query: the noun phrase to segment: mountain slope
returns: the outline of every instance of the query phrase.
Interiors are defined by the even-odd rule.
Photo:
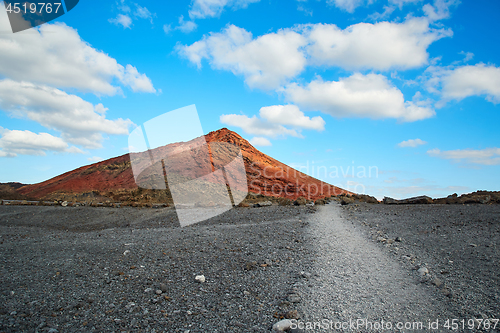
[[[349,192],[306,175],[276,160],[254,148],[251,144],[236,133],[224,128],[210,133],[205,136],[207,143],[223,142],[232,144],[240,147],[245,164],[249,191],[255,193],[270,196],[286,197],[292,199],[302,196],[312,200],[325,197]],[[129,153],[121,156],[78,168],[37,184],[27,185],[18,189],[18,193],[37,199],[48,198],[58,193],[73,194],[80,194],[94,191],[107,192],[126,190],[134,190],[138,188],[134,179]],[[154,149],[152,153],[159,154],[174,150],[190,144],[190,141],[172,144]],[[215,165],[219,165],[218,161],[213,161]]]

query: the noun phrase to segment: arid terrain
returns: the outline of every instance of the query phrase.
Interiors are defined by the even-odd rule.
[[[297,319],[294,323],[326,319],[338,322],[368,316],[374,320],[440,322],[440,332],[448,331],[443,326],[446,319],[473,320],[475,328],[454,330],[461,332],[500,332],[499,328],[477,329],[478,321],[499,318],[500,284],[498,276],[500,261],[500,205],[384,205],[353,202],[342,206],[335,200],[325,206],[278,206],[235,208],[215,218],[180,229],[173,208],[158,209],[89,207],[0,206],[1,254],[0,270],[2,278],[0,310],[0,332],[270,332],[274,324],[286,318]],[[205,282],[195,280],[196,275],[204,275]],[[367,329],[350,330],[343,331],[367,332]],[[301,331],[321,332],[326,330],[316,329]]]
[[[500,316],[500,192],[479,191],[461,195],[453,194],[445,198],[418,197],[399,200],[385,197],[380,203],[375,197],[349,192],[301,173],[260,152],[237,134],[225,128],[205,135],[211,154],[200,154],[191,142],[170,144],[150,151],[151,160],[178,151],[184,152],[168,162],[183,172],[172,178],[145,170],[155,170],[155,162],[134,177],[132,163],[149,163],[139,154],[128,154],[79,168],[38,184],[0,183],[0,274],[2,278],[0,308],[0,332],[268,332],[275,330],[320,332],[327,331],[362,332],[381,331],[377,327],[341,325],[359,320],[395,325],[409,323],[417,327],[397,329],[384,327],[382,331],[500,332],[496,321]],[[201,216],[217,205],[174,205],[169,186],[174,182],[203,177],[203,168],[184,167],[194,160],[218,170],[228,165],[232,157],[227,147],[236,147],[237,155],[241,151],[249,194],[224,213],[195,224],[178,219],[181,208],[188,218],[195,212]],[[221,192],[236,194],[241,188],[230,187],[226,175]],[[460,320],[463,326],[451,330],[450,320]],[[203,189],[194,194],[186,187],[188,195],[207,197]],[[158,179],[167,189],[155,188]],[[207,189],[215,183],[206,182]]]

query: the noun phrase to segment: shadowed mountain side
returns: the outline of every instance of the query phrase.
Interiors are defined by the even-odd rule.
[[[209,144],[210,156],[201,152],[197,148],[200,138],[194,139],[188,142],[179,142],[156,148],[148,152],[127,154],[73,170],[38,184],[26,185],[17,190],[20,194],[37,199],[49,198],[57,193],[74,194],[88,193],[93,191],[110,192],[125,190],[134,190],[138,188],[132,169],[132,165],[140,171],[137,180],[141,187],[163,189],[164,180],[163,167],[158,164],[162,156],[175,156],[174,160],[169,158],[166,166],[171,172],[167,183],[178,184],[190,179],[196,179],[208,173],[203,167],[186,167],[189,161],[197,161],[202,165],[212,165],[212,170],[218,170],[223,166],[227,166],[240,151],[234,147],[239,147],[244,161],[248,186],[248,191],[266,196],[285,197],[293,200],[301,196],[313,200],[349,192],[316,179],[294,169],[264,154],[252,146],[249,142],[233,131],[224,128],[210,133],[204,137]],[[241,189],[243,185],[236,179],[229,178],[232,188]],[[214,175],[216,181],[220,181],[220,176]],[[156,161],[151,166],[151,160]]]

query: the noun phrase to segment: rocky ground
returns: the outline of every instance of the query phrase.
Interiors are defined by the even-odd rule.
[[[479,321],[492,318],[499,319],[500,315],[500,205],[411,205],[393,206],[360,204],[343,206],[342,217],[361,228],[368,237],[403,267],[407,269],[417,282],[423,285],[444,303],[442,313],[448,312],[458,319],[475,320],[477,329]],[[494,330],[483,327],[479,331],[500,331],[500,322]]]
[[[368,314],[385,315],[385,307],[395,321],[399,312],[410,318],[415,313],[424,316],[453,316],[460,319],[499,318],[500,290],[500,207],[489,205],[405,205],[349,204],[342,207],[334,202],[326,206],[270,206],[254,208],[237,208],[204,222],[181,228],[172,209],[23,206],[0,206],[0,298],[0,332],[269,332],[273,324],[285,318],[314,319],[321,315],[340,320]],[[377,261],[384,262],[378,269],[365,269]],[[405,309],[400,310],[394,305],[403,304]],[[365,332],[369,330],[344,330],[352,332]],[[360,299],[356,293],[369,295]],[[326,267],[336,267],[337,273]],[[403,287],[404,292],[392,291]],[[384,274],[390,277],[386,284]]]
[[[280,305],[285,297],[286,286],[297,269],[294,262],[306,250],[302,233],[307,216],[314,210],[310,207],[284,207],[238,208],[199,224],[180,229],[173,210],[166,208],[161,210],[126,208],[0,206],[0,273],[2,277],[0,309],[0,332],[253,332],[268,332],[281,313],[287,309]],[[206,280],[202,283],[195,280],[196,275],[204,275]]]

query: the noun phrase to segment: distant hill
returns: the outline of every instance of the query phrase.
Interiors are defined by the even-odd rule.
[[[24,200],[29,198],[24,195],[20,193],[17,192],[18,189],[26,185],[26,184],[19,183],[15,182],[10,182],[8,183],[0,183],[0,199],[1,199]]]

